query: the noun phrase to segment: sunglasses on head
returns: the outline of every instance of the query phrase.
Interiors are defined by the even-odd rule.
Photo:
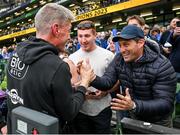
[[[91,23],[86,23],[82,24],[78,24],[77,27],[79,29],[86,29],[95,28],[95,25]]]

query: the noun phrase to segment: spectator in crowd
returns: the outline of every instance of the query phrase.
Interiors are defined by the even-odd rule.
[[[176,26],[173,31],[171,35],[170,36],[169,40],[166,42],[169,42],[172,46],[171,51],[169,55],[169,58],[177,74],[178,81],[180,82],[180,26]],[[180,18],[179,20],[179,25],[180,23]]]
[[[108,67],[106,71],[102,77],[96,76],[95,80],[90,84],[94,87],[102,90],[109,89],[115,84],[117,80],[120,80],[120,83],[123,89],[123,94],[117,94],[117,98],[114,98],[111,103],[111,108],[115,110],[127,110],[129,113],[129,117],[140,120],[153,123],[158,124],[165,126],[172,127],[172,114],[174,106],[174,99],[176,87],[176,78],[174,70],[170,62],[167,58],[160,54],[159,47],[155,46],[151,44],[146,45],[144,38],[144,34],[142,30],[138,27],[133,25],[128,25],[122,29],[120,36],[112,38],[114,42],[120,41],[120,48],[121,54],[117,55]]]
[[[144,31],[145,38],[151,39],[157,42],[159,41],[159,36],[158,36],[158,41],[157,38],[155,37],[155,35],[157,35],[159,33],[159,30],[157,30],[157,28],[155,27],[151,31],[149,25],[145,24],[143,31]],[[156,30],[158,31],[158,32],[155,32]],[[151,33],[153,33],[153,35]],[[154,36],[153,36],[154,35]]]
[[[84,103],[79,113],[75,119],[74,118],[74,123],[75,129],[77,134],[99,134],[97,133],[109,134],[110,132],[110,124],[112,113],[110,107],[110,105],[111,97],[109,93],[101,91],[92,87],[89,87],[87,92],[86,95],[87,100]],[[82,59],[87,58],[89,58],[89,62],[90,62],[95,73],[100,76],[104,73],[105,69],[112,60],[114,56],[113,53],[107,50],[96,45],[96,31],[95,24],[91,21],[86,20],[88,21],[83,21],[79,23],[77,27],[79,29],[77,30],[78,36],[78,41],[80,42],[81,48],[70,56],[69,58],[76,64]]]
[[[69,55],[75,52],[77,48],[76,49],[76,45],[74,45],[73,40],[70,39],[67,44],[67,47],[66,48]]]
[[[13,49],[16,49],[12,47],[14,46],[9,46],[7,51],[9,56],[9,59],[15,52],[15,50]]]
[[[107,42],[108,44],[107,48],[105,49],[107,49],[113,53],[113,54],[117,54],[116,53],[115,43],[112,41],[113,37],[111,37],[113,36],[109,37]]]
[[[100,46],[105,49],[106,49],[108,45],[107,42],[108,37],[110,37],[105,33],[107,32],[101,32],[100,41]]]
[[[4,59],[9,59],[9,57],[8,50],[6,46],[3,46],[2,51],[2,55]]]
[[[3,59],[2,50],[0,47],[0,60]]]
[[[132,15],[134,16],[129,16],[126,20],[129,26],[130,25],[135,25],[140,28],[144,31],[145,26],[146,27],[144,18],[143,18],[138,15]],[[152,36],[147,36],[144,32],[146,44],[149,45],[147,44],[152,44],[156,46],[158,46],[161,48],[160,49],[162,53],[162,49],[161,46],[159,46],[160,45],[155,41],[156,40],[151,37]]]
[[[169,57],[169,55],[171,51],[172,48],[170,47],[173,46],[169,44],[169,41],[173,33],[175,28],[176,28],[176,22],[179,21],[180,21],[180,19],[177,17],[176,17],[172,19],[169,26],[169,29],[162,34],[160,40],[161,41],[159,41],[162,46],[163,50],[163,54],[167,57]]]
[[[145,20],[141,17],[138,15],[132,15],[134,16],[129,16],[126,20],[126,22],[130,25],[136,25],[136,26],[141,28],[143,31],[145,24]]]
[[[150,37],[150,29],[149,25],[145,24],[144,27],[143,32],[144,30],[144,34],[147,38]]]
[[[85,93],[92,76],[92,70],[87,69],[86,63],[83,63],[81,69],[80,68],[81,81],[80,85],[76,89],[74,92],[71,85],[71,74],[68,65],[60,59],[58,55],[60,51],[64,51],[65,47],[65,44],[70,37],[71,21],[73,21],[74,17],[71,11],[64,7],[55,3],[48,3],[40,9],[37,13],[35,17],[36,37],[20,43],[18,44],[17,51],[10,60],[7,69],[7,76],[8,98],[8,133],[12,133],[11,126],[14,123],[11,123],[11,111],[16,107],[22,105],[29,108],[57,117],[59,120],[59,133],[63,133],[62,129],[65,122],[73,119],[79,111],[81,107],[85,100]],[[16,100],[12,97],[17,96]]]
[[[167,30],[165,26],[160,26],[160,35],[161,37],[163,33]]]
[[[164,45],[168,39],[169,35],[173,32],[176,27],[176,22],[180,20],[178,19],[180,18],[176,17],[172,19],[169,26],[169,29],[162,34],[160,41],[161,44]]]
[[[151,37],[158,43],[160,39],[160,29],[157,27],[153,27],[151,31]]]

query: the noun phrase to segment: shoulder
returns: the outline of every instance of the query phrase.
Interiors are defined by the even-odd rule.
[[[169,72],[174,72],[173,68],[170,61],[169,62],[169,58],[168,60],[164,55],[160,54],[155,61],[154,61],[150,64],[154,71],[155,73],[155,71],[160,72],[164,72],[165,74]]]
[[[57,65],[62,63],[64,61],[57,55],[56,55],[49,53],[51,54],[43,55],[45,56],[41,58],[41,61],[44,61],[46,64],[48,60],[48,64],[53,64],[54,62],[54,66],[56,64]]]
[[[114,54],[110,51],[101,47],[97,46],[97,49],[99,53],[105,56],[109,56],[114,57]]]
[[[167,37],[171,32],[168,30],[164,32],[161,36],[161,38],[167,38]]]
[[[69,58],[70,59],[72,59],[76,57],[81,55],[82,51],[80,48],[79,50],[78,50],[70,55]]]
[[[159,63],[159,66],[160,68],[164,66],[167,68],[168,67],[172,67],[171,62],[168,60],[170,59],[168,59],[163,55],[162,54],[159,56],[159,60],[158,58],[157,63]]]
[[[75,52],[69,56],[69,59],[76,64],[80,61],[78,60],[81,60],[83,56],[83,53],[81,49],[79,49],[79,50]]]

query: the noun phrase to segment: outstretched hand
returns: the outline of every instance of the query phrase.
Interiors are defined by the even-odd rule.
[[[129,93],[129,88],[126,88],[125,92],[125,96],[121,95],[122,94],[117,94],[117,98],[113,98],[111,104],[111,109],[116,110],[132,110],[132,109],[134,105],[134,100],[133,102]]]

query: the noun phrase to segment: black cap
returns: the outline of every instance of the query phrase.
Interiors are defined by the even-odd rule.
[[[140,38],[144,38],[144,33],[141,28],[138,27],[134,25],[128,25],[124,27],[121,32],[120,35],[117,36],[112,39],[114,43],[115,42],[119,41],[120,38],[125,39],[129,39]]]

